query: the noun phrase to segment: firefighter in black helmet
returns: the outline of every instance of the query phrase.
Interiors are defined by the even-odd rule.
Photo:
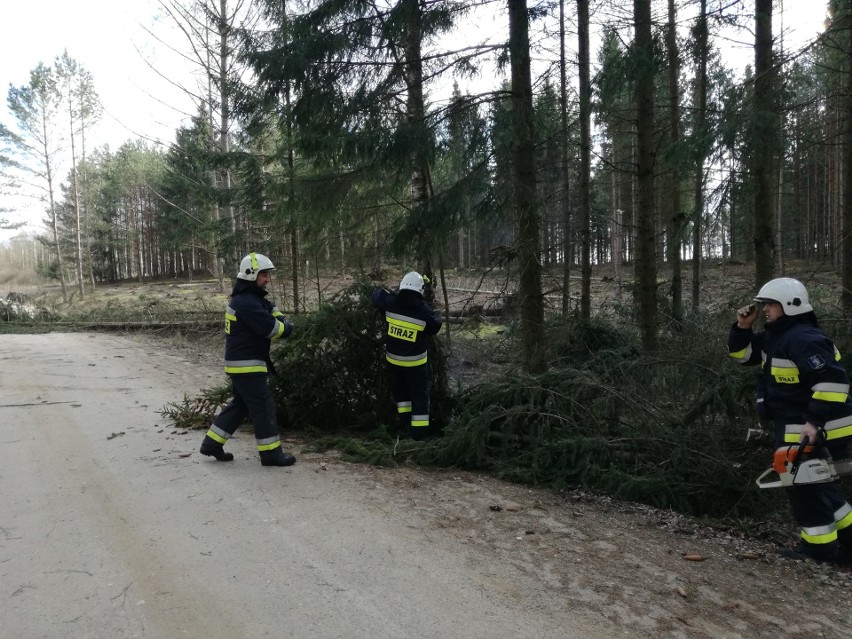
[[[773,423],[773,445],[775,449],[796,444],[824,445],[833,458],[846,458],[849,442],[852,438],[852,405],[848,375],[840,361],[840,354],[832,342],[820,329],[805,286],[793,278],[777,278],[766,283],[754,299],[763,305],[765,330],[753,332],[752,326],[758,317],[758,308],[753,304],[739,309],[728,339],[729,355],[743,365],[762,365],[758,389],[758,412]],[[852,561],[852,508],[834,482],[793,485],[786,489],[794,517],[799,525],[801,540],[796,548],[783,548],[778,552],[784,557],[798,560],[810,558],[819,561]]]
[[[401,432],[417,440],[426,439],[433,434],[429,413],[430,395],[427,350],[430,338],[440,330],[442,323],[439,317],[423,299],[425,280],[418,272],[409,272],[402,279],[396,294],[380,288],[373,291],[371,299],[374,306],[384,312],[385,330],[386,359]]]
[[[271,340],[288,338],[294,327],[267,297],[266,287],[275,268],[271,260],[264,255],[251,253],[242,260],[225,314],[225,371],[230,377],[233,387],[233,398],[215,419],[203,440],[200,452],[221,461],[233,461],[232,453],[224,451],[224,445],[247,416],[254,426],[261,464],[265,466],[290,466],[297,460],[282,450],[276,415],[275,403],[268,386],[268,375],[272,368],[270,353]]]

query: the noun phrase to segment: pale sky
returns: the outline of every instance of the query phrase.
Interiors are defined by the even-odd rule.
[[[65,50],[91,73],[104,108],[102,120],[88,135],[87,149],[108,144],[113,151],[126,141],[144,138],[167,145],[174,139],[175,129],[188,120],[186,114],[195,110],[190,99],[180,90],[161,77],[164,73],[180,81],[191,83],[189,66],[147,31],[153,31],[163,40],[181,43],[180,37],[174,34],[171,19],[156,19],[161,12],[158,0],[22,0],[4,3],[4,35],[0,40],[0,120],[13,130],[18,130],[6,106],[8,87],[28,84],[31,71],[41,62],[50,67]],[[30,199],[15,198],[0,205],[14,208],[16,212],[0,214],[11,222],[26,221],[28,231],[41,232],[45,205]],[[0,242],[21,232],[0,230]],[[60,168],[60,179],[65,180],[68,166]]]
[[[5,123],[11,123],[6,111],[6,92],[10,84],[18,86],[28,83],[30,72],[40,61],[49,66],[65,50],[93,75],[96,88],[104,106],[104,119],[93,136],[95,144],[109,144],[113,150],[129,138],[150,137],[170,142],[182,118],[182,112],[161,104],[173,102],[178,109],[187,109],[187,98],[161,78],[154,69],[167,73],[177,57],[160,44],[144,29],[168,34],[169,20],[155,20],[159,5],[157,0],[25,0],[4,3],[5,35],[0,40],[0,79],[3,95],[0,117]]]
[[[9,85],[20,86],[28,83],[30,71],[40,62],[50,65],[65,50],[92,74],[104,108],[103,120],[90,137],[89,146],[108,144],[114,151],[124,142],[142,137],[168,144],[173,140],[176,128],[187,122],[194,109],[190,98],[159,74],[168,75],[174,82],[192,86],[196,84],[189,78],[190,66],[157,39],[183,46],[186,42],[175,32],[169,18],[157,19],[161,11],[157,0],[17,0],[4,2],[3,13],[5,32],[0,41],[0,89],[2,93],[0,121],[14,129],[14,124],[6,109],[6,95]],[[788,41],[805,41],[821,31],[825,4],[822,0],[785,0],[783,17],[776,16],[774,28],[796,29]],[[11,221],[28,220],[30,230],[40,230],[43,205],[4,216]],[[748,34],[738,56],[747,62],[752,58]],[[720,46],[731,54],[739,48],[731,43],[719,42]],[[16,234],[0,230],[0,242]],[[498,16],[490,19],[502,27],[507,18]],[[468,28],[464,45],[476,39]],[[569,16],[573,16],[573,3],[568,3]],[[475,27],[490,28],[480,20]],[[629,0],[624,0],[625,9],[629,8]],[[156,39],[146,29],[156,33]]]

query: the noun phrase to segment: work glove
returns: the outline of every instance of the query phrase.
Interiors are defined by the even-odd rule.
[[[292,334],[294,327],[290,320],[285,319],[283,322],[285,328],[284,332],[282,336],[284,338],[288,338]]]

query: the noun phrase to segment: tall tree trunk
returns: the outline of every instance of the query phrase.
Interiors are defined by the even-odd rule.
[[[218,77],[218,86],[220,110],[218,143],[220,152],[225,156],[229,151],[229,133],[230,123],[229,107],[228,66],[230,58],[228,43],[230,25],[227,19],[227,0],[220,0],[219,13],[216,27],[219,38]],[[230,202],[231,192],[231,173],[226,165],[221,169],[218,182],[222,193],[228,198],[228,219],[232,233],[236,234],[236,223],[233,206]],[[216,276],[221,290],[225,289],[224,270],[221,266],[223,257],[218,246],[214,244],[215,252],[213,259]],[[217,219],[221,216],[221,211],[217,202]],[[212,67],[208,73],[212,75]]]
[[[585,321],[591,318],[591,259],[590,182],[591,162],[590,158],[591,138],[590,132],[591,112],[591,95],[589,45],[589,0],[577,0],[578,18],[578,41],[580,124],[580,211],[581,261],[581,316]]]
[[[136,278],[138,283],[142,282],[144,273],[143,222],[143,210],[144,204],[143,200],[142,187],[137,186],[134,201],[134,223],[133,227],[134,241],[134,253],[133,257],[136,267]]]
[[[544,353],[544,313],[539,256],[539,222],[536,201],[532,92],[530,62],[527,0],[508,0],[513,132],[514,136],[513,153],[513,170],[514,194],[518,223],[518,254],[520,273],[521,336],[524,366],[529,373],[541,373],[547,368]]]
[[[783,218],[783,159],[779,159],[778,180],[776,194],[775,217],[775,235],[776,253],[777,257],[776,262],[777,273],[784,276],[785,270],[784,255],[782,239],[782,234],[783,228],[782,224]]]
[[[623,254],[624,233],[623,216],[620,197],[621,192],[617,180],[617,172],[612,169],[611,174],[612,228],[612,235],[611,239],[612,255],[616,285],[616,296],[619,301],[621,300]],[[616,168],[615,139],[611,151],[611,166]]]
[[[293,312],[298,314],[300,302],[300,292],[299,288],[300,280],[300,250],[299,235],[297,226],[293,222],[290,229],[291,268],[292,276],[291,287],[292,285],[293,305]]]
[[[74,129],[75,120],[74,116],[73,91],[68,91],[69,130],[71,147],[71,176],[72,198],[75,215],[75,226],[76,274],[79,294],[82,301],[85,295],[83,277],[83,258],[79,188],[77,174],[77,164],[75,134]],[[69,82],[69,87],[72,86]]]
[[[629,158],[626,165],[630,168],[623,186],[628,193],[624,200],[630,204],[629,212],[624,216],[625,224],[625,259],[626,263],[636,262],[638,251],[637,247],[638,241],[638,176],[637,172],[638,158],[636,127],[636,121],[634,120],[631,127],[629,139]],[[634,97],[634,108],[635,106],[635,95]]]
[[[842,8],[839,16],[843,30],[846,35],[845,50],[846,54],[845,61],[846,96],[843,128],[845,132],[843,139],[843,173],[844,179],[842,221],[843,225],[842,242],[842,279],[843,283],[842,302],[844,313],[852,313],[852,0],[844,0],[840,3]]]
[[[231,21],[228,16],[228,0],[220,0],[218,21],[219,47],[218,70],[218,84],[220,108],[219,149],[228,164],[230,120],[230,89],[228,74],[231,58],[229,45],[231,34]],[[226,164],[221,170],[221,185],[228,202],[228,217],[232,234],[236,234],[238,227],[231,195],[232,179],[230,167]]]
[[[695,127],[698,137],[698,152],[696,160],[694,201],[693,232],[692,305],[694,309],[698,309],[700,301],[701,271],[703,251],[702,241],[704,226],[705,183],[704,166],[708,145],[706,128],[707,96],[707,84],[708,42],[706,0],[701,0],[699,17],[696,32],[697,41],[698,69],[696,81],[696,114]]]
[[[288,179],[288,197],[291,202],[295,201],[294,191],[295,187],[295,163],[293,115],[291,105],[291,84],[287,81],[284,92],[284,107],[286,115],[285,125],[286,145],[286,163]],[[298,314],[300,303],[300,264],[301,258],[300,253],[299,230],[292,208],[290,212],[289,230],[291,283],[293,302],[293,312]],[[282,14],[284,22],[283,29],[289,38],[289,17],[286,0],[282,0]]]
[[[50,215],[57,261],[57,265],[63,299],[64,303],[68,303],[68,297],[63,264],[59,232],[58,217],[54,196],[53,173],[53,167],[50,158],[50,150],[48,144],[48,124],[46,118],[42,116],[42,129],[44,145],[42,150],[45,167],[45,175],[47,183]]]
[[[560,127],[561,139],[560,143],[562,187],[561,208],[563,224],[563,248],[562,252],[563,266],[562,305],[562,314],[567,315],[570,310],[570,277],[572,253],[570,203],[569,195],[570,191],[569,139],[567,99],[567,86],[565,38],[565,0],[560,0]],[[578,0],[578,4],[584,1]]]
[[[656,268],[655,245],[654,158],[654,124],[653,101],[654,93],[651,0],[634,0],[634,25],[635,29],[634,54],[638,76],[636,80],[635,96],[637,131],[637,178],[638,200],[637,223],[637,241],[635,267],[637,278],[639,301],[639,322],[643,346],[649,352],[657,349]]]
[[[427,161],[423,151],[427,134],[425,123],[425,107],[423,89],[423,76],[421,50],[422,33],[420,0],[403,0],[405,6],[406,33],[405,52],[405,76],[407,93],[406,110],[406,117],[411,130],[418,141],[417,148],[412,158],[412,172],[410,182],[412,209],[416,210],[428,205],[429,193],[429,175]],[[434,279],[431,263],[432,255],[432,239],[428,229],[422,227],[417,258],[420,270],[430,280]],[[430,302],[434,294],[433,287],[427,285],[424,295]]]
[[[672,318],[676,326],[680,326],[683,320],[681,246],[681,233],[683,225],[683,214],[681,210],[681,179],[679,167],[678,148],[680,137],[679,76],[680,69],[676,27],[676,16],[674,0],[668,0],[668,18],[667,41],[669,105],[669,137],[673,159],[670,164],[670,176],[672,187],[670,192],[667,255],[671,276]]]
[[[88,277],[91,283],[93,294],[96,288],[96,284],[94,270],[94,264],[95,260],[92,254],[91,224],[90,217],[90,211],[88,205],[88,198],[89,192],[88,187],[86,155],[86,121],[84,119],[81,125],[81,158],[83,167],[81,185],[81,196],[83,204],[86,251],[88,258]]]
[[[755,0],[755,72],[752,153],[750,158],[751,170],[754,181],[754,213],[755,281],[757,288],[773,277],[774,267],[773,199],[772,195],[775,178],[775,139],[777,135],[772,64],[773,52],[772,27],[772,0]]]
[[[213,137],[216,130],[214,119],[213,106],[214,102],[213,95],[214,83],[212,45],[210,41],[211,28],[204,31],[204,48],[206,60],[205,68],[207,81],[207,113],[209,128]],[[205,252],[209,261],[209,269],[216,280],[219,293],[223,293],[226,291],[223,265],[225,260],[220,249],[220,243],[218,239],[210,239],[209,247]],[[223,217],[218,199],[213,205],[213,217],[218,222]],[[211,169],[211,178],[214,184],[220,185],[216,170]],[[211,145],[218,142],[211,140]]]

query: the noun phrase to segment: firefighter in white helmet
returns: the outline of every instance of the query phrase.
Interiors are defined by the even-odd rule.
[[[391,383],[391,389],[396,407],[400,432],[417,440],[423,440],[433,435],[434,431],[429,415],[430,393],[427,353],[431,336],[437,334],[442,324],[441,319],[422,298],[426,281],[419,273],[411,271],[402,278],[396,294],[381,288],[374,289],[371,298],[374,306],[384,312],[386,360]]]
[[[762,305],[765,322],[764,330],[753,332],[752,326],[758,317],[758,308],[754,303],[738,310],[728,338],[729,355],[742,365],[762,365],[758,388],[758,414],[772,422],[774,449],[799,444],[811,444],[819,448],[823,446],[835,458],[846,458],[849,443],[852,438],[852,405],[848,375],[840,360],[840,354],[832,342],[820,329],[805,286],[798,280],[784,277],[771,280],[760,289],[754,300]],[[797,560],[812,559],[819,561],[852,561],[852,508],[835,483],[797,484],[787,489],[793,515],[800,527],[800,543],[794,548],[784,548],[778,551],[784,557]]]
[[[274,401],[268,385],[268,374],[274,371],[270,357],[271,341],[286,338],[292,333],[293,325],[273,303],[265,298],[268,293],[266,289],[275,268],[270,258],[258,253],[251,253],[242,259],[225,313],[225,370],[232,382],[233,398],[215,419],[205,436],[199,452],[221,461],[233,461],[232,453],[224,451],[224,445],[247,416],[254,426],[257,446],[261,463],[265,466],[288,466],[296,462],[295,457],[282,451]]]

